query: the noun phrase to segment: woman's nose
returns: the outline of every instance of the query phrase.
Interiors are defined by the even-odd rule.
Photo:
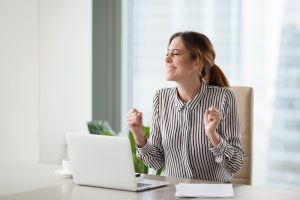
[[[168,63],[172,61],[171,58],[170,54],[167,54],[165,60],[166,63]]]

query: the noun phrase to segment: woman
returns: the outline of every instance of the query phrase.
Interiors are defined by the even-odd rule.
[[[222,182],[226,182],[230,181],[232,174],[237,172],[242,166],[244,154],[241,147],[239,120],[236,102],[233,92],[227,88],[229,85],[225,76],[219,67],[214,63],[215,57],[215,53],[212,45],[210,41],[205,35],[195,32],[179,32],[170,37],[167,55],[165,61],[167,70],[166,77],[167,81],[176,81],[177,88],[167,88],[158,90],[154,96],[153,105],[153,113],[149,141],[145,138],[142,132],[142,113],[134,108],[127,114],[126,121],[129,128],[132,132],[137,146],[137,157],[141,160],[148,166],[157,170],[164,167],[163,175],[184,178],[190,178]]]

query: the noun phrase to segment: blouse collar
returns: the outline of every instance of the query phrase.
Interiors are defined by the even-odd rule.
[[[186,107],[191,110],[195,109],[198,104],[199,106],[200,101],[204,95],[207,89],[207,85],[206,84],[202,82],[200,92],[192,99],[185,103],[181,101],[181,99],[179,97],[177,88],[176,88],[174,96],[175,96],[175,106],[177,107],[178,111]]]

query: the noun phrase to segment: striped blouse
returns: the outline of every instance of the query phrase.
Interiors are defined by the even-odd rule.
[[[237,172],[242,167],[244,155],[241,145],[241,140],[239,119],[236,102],[233,92],[226,88],[207,85],[202,83],[200,92],[190,101],[183,103],[178,96],[177,88],[167,88],[158,90],[155,95],[153,101],[153,113],[150,131],[150,137],[145,146],[141,148],[137,148],[137,157],[141,160],[148,166],[157,170],[164,167],[162,175],[183,178],[187,178],[225,182],[230,181],[232,174]],[[220,136],[220,143],[214,148],[205,133],[204,124],[204,113],[210,106],[214,106],[223,113],[223,118],[217,128],[217,132]]]

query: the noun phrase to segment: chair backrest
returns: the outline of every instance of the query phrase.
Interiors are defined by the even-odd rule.
[[[235,95],[237,103],[240,120],[241,134],[241,141],[243,150],[245,154],[244,163],[244,164],[238,173],[234,174],[232,179],[231,182],[233,183],[246,184],[251,185],[252,183],[252,140],[253,118],[253,89],[250,87],[231,87],[231,89]]]

